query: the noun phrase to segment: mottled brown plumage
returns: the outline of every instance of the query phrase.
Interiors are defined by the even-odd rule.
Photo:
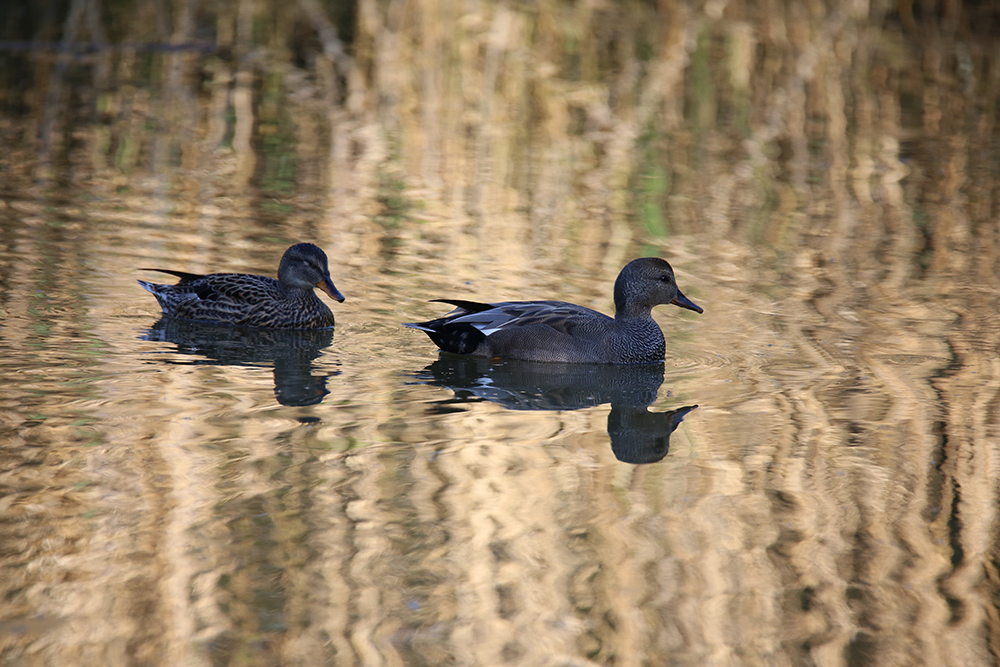
[[[329,275],[327,257],[319,247],[309,243],[299,243],[287,249],[280,262],[277,279],[259,275],[224,273],[202,275],[162,269],[142,269],[168,273],[182,279],[175,285],[162,285],[140,280],[139,284],[155,296],[164,314],[184,319],[221,324],[284,329],[321,329],[334,327],[334,317],[328,306],[315,295],[313,288],[318,287],[341,303],[345,299],[334,285]]]
[[[640,258],[632,261],[622,269],[615,283],[614,296],[616,311],[614,318],[582,306],[558,301],[542,301],[486,303],[445,299],[435,300],[456,306],[455,310],[443,317],[425,322],[403,324],[424,331],[440,349],[453,353],[477,356],[553,362],[630,364],[662,361],[665,355],[665,341],[661,330],[651,316],[651,309],[656,305],[669,303],[701,313],[702,309],[683,295],[677,287],[672,269],[666,261],[658,258]]]

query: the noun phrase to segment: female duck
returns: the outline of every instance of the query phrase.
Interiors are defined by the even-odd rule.
[[[288,329],[321,329],[334,327],[334,317],[328,306],[315,295],[313,288],[318,287],[340,303],[346,300],[330,279],[326,254],[318,246],[308,243],[298,243],[287,249],[280,261],[277,280],[265,276],[231,273],[218,273],[203,275],[163,269],[143,269],[171,274],[182,279],[175,285],[162,285],[139,280],[140,285],[155,296],[164,314],[184,319],[221,324]]]
[[[404,323],[409,327],[423,330],[440,349],[448,352],[475,356],[558,362],[630,364],[663,361],[665,354],[665,341],[661,330],[651,316],[651,309],[658,304],[673,304],[700,313],[704,310],[684,296],[677,287],[671,266],[660,258],[640,258],[632,261],[623,268],[615,282],[614,295],[616,313],[614,318],[582,306],[558,301],[543,301],[484,303],[445,299],[436,300],[456,306],[455,310],[441,318],[419,323]]]

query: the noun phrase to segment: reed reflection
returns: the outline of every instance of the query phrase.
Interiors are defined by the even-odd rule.
[[[687,414],[698,406],[690,405],[666,412],[651,412],[647,409],[656,399],[658,390],[664,380],[664,364],[622,365],[594,364],[566,364],[490,359],[442,354],[438,360],[412,376],[428,385],[444,387],[454,392],[454,398],[437,403],[435,409],[442,412],[456,410],[456,405],[489,401],[512,410],[573,410],[590,408],[607,403],[612,404],[607,426],[613,452],[618,460],[631,464],[653,463],[665,457],[669,450],[669,438]]]
[[[273,367],[275,396],[278,403],[288,406],[305,406],[319,404],[329,392],[326,386],[328,373],[321,374],[314,371],[312,364],[333,341],[333,329],[309,330],[290,330],[249,328],[201,323],[162,316],[140,339],[176,344],[176,353],[201,357],[191,362],[197,364]]]

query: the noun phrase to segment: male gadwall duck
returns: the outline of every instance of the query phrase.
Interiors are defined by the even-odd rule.
[[[170,274],[182,279],[175,285],[162,285],[139,280],[140,285],[155,296],[164,314],[184,319],[211,323],[282,329],[321,329],[334,327],[334,317],[330,309],[312,290],[318,287],[340,303],[346,300],[333,284],[329,274],[327,256],[319,247],[310,243],[298,243],[287,249],[280,261],[277,280],[265,276],[231,273],[196,274],[164,269],[142,269]]]
[[[663,361],[665,354],[665,341],[661,330],[651,316],[651,309],[658,304],[673,304],[702,314],[703,309],[684,296],[677,287],[671,266],[660,258],[640,258],[632,261],[623,268],[615,282],[614,295],[616,313],[614,318],[582,306],[558,301],[534,301],[487,303],[446,299],[435,300],[453,305],[457,309],[440,318],[421,323],[404,323],[409,327],[423,330],[439,348],[448,352],[473,356],[556,362],[629,364]]]

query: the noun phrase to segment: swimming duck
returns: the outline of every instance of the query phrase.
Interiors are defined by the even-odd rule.
[[[314,294],[313,288],[318,287],[340,303],[346,299],[336,288],[329,275],[327,256],[319,247],[310,243],[298,243],[288,248],[281,258],[277,280],[266,276],[232,273],[195,274],[165,269],[141,269],[171,274],[181,279],[176,285],[161,285],[139,280],[140,285],[155,296],[164,314],[184,319],[221,324],[287,329],[321,329],[334,327],[334,317],[328,306]]]
[[[434,300],[455,306],[455,310],[438,319],[403,325],[424,331],[439,348],[448,352],[473,356],[556,362],[629,364],[663,361],[665,355],[665,341],[661,330],[651,316],[651,309],[658,304],[672,304],[700,313],[704,310],[685,296],[677,287],[672,267],[660,258],[640,258],[629,262],[621,271],[614,285],[615,318],[585,307],[560,301],[521,301],[489,303],[447,299]]]

